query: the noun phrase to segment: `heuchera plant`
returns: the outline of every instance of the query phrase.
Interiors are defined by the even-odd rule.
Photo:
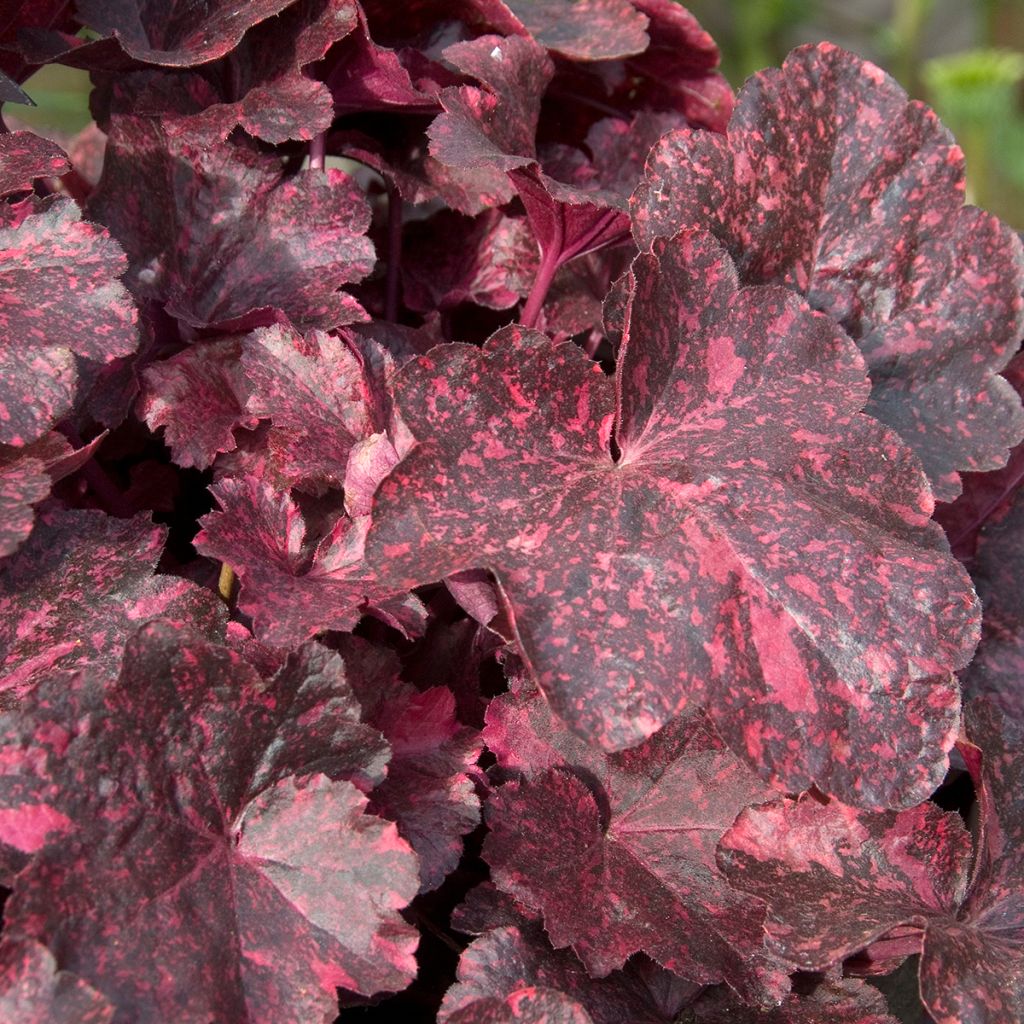
[[[62,147],[22,130],[0,134],[0,877],[0,1019],[7,1024],[318,1024],[336,1019],[487,1024],[894,1024],[878,975],[919,973],[920,1005],[902,1020],[994,1024],[1024,1021],[1024,377],[1024,260],[1018,235],[964,201],[963,155],[935,116],[877,68],[827,43],[803,47],[731,94],[711,39],[675,0],[214,0],[203,3],[10,0],[0,19],[0,100],[25,102],[36,67],[52,61],[91,71],[94,125]]]

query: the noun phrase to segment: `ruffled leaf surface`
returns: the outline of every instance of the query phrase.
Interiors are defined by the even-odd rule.
[[[746,283],[780,283],[798,291],[843,326],[860,345],[873,380],[868,412],[898,431],[921,459],[939,499],[950,500],[960,491],[959,471],[997,469],[1024,433],[1020,400],[999,374],[1014,353],[1024,327],[1024,261],[1018,236],[985,212],[963,206],[964,170],[962,153],[931,110],[914,101],[880,69],[828,43],[794,50],[781,70],[762,71],[744,86],[726,138],[688,130],[667,136],[650,155],[647,181],[634,196],[634,231],[642,248],[683,228],[707,228],[725,243]]]
[[[938,783],[957,728],[958,695],[949,673],[970,658],[978,633],[976,598],[939,529],[928,521],[932,500],[916,462],[892,433],[857,412],[868,392],[862,362],[846,336],[783,289],[737,289],[733,267],[716,243],[698,235],[664,243],[634,264],[628,338],[619,371],[618,460],[611,455],[610,434],[616,396],[611,382],[573,346],[538,346],[516,351],[447,346],[409,365],[395,380],[401,416],[421,443],[385,480],[377,494],[366,553],[380,580],[403,590],[470,567],[492,570],[512,616],[520,650],[555,710],[577,731],[614,750],[639,742],[685,706],[707,703],[732,747],[793,791],[812,782],[870,806],[919,800]]]

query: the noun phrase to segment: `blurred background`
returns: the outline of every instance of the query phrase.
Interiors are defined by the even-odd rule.
[[[736,88],[753,72],[768,65],[779,65],[792,46],[828,39],[875,61],[896,77],[912,95],[932,105],[959,141],[967,157],[969,200],[992,211],[1019,230],[1024,230],[1024,0],[688,0],[687,5],[720,44],[725,74]],[[24,86],[39,106],[5,110],[42,134],[71,135],[89,121],[87,102],[89,86],[87,73],[54,66],[43,69]]]

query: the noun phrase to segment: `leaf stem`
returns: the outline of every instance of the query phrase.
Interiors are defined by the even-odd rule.
[[[326,137],[324,132],[319,132],[313,139],[310,144],[310,158],[309,169],[322,171],[325,167],[326,149]]]
[[[552,243],[542,251],[542,258],[538,271],[522,313],[520,323],[530,329],[535,326],[552,281],[561,261],[564,226],[560,216]]]
[[[388,256],[386,274],[385,319],[391,322],[397,322],[399,306],[400,274],[402,246],[403,212],[401,195],[394,182],[389,177],[386,182],[388,205]]]

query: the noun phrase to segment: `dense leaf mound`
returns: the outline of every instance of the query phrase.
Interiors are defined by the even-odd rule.
[[[23,3],[2,28],[0,101],[17,103],[34,68],[55,61],[91,71],[93,126],[63,147],[25,131],[0,134],[0,578],[0,1020],[14,1024],[329,1024],[334,1018],[455,1024],[894,1024],[878,978],[916,958],[922,1012],[940,1024],[1015,1024],[1024,1020],[1024,412],[1021,407],[1024,259],[1017,234],[964,202],[963,156],[937,118],[877,68],[829,44],[804,47],[733,94],[719,72],[716,44],[675,0],[309,0]]]

